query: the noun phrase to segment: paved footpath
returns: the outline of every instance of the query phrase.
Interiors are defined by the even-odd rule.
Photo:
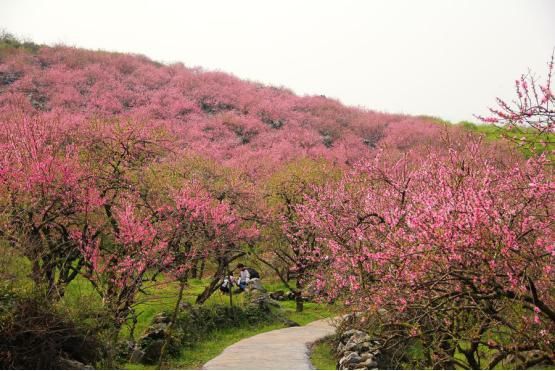
[[[328,319],[312,322],[305,326],[285,328],[264,333],[242,340],[228,347],[218,356],[206,363],[202,368],[207,370],[226,369],[313,369],[309,356],[308,345],[335,332],[335,328]]]

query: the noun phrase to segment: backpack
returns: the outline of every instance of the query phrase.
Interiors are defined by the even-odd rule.
[[[259,274],[255,269],[251,268],[247,268],[247,269],[249,273],[250,279],[256,278],[260,279],[260,275]]]

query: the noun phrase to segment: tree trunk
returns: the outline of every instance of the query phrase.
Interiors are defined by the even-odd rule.
[[[295,294],[296,308],[296,312],[302,312],[304,308],[302,294],[302,285],[300,282],[300,276],[301,272],[298,272],[299,274],[296,279],[296,289]]]
[[[198,272],[197,268],[198,260],[195,260],[192,265],[191,270],[191,277],[192,279],[196,279],[197,277],[197,272]]]
[[[185,278],[185,280],[181,280],[179,290],[178,296],[169,327],[168,327],[164,343],[161,349],[159,361],[157,369],[161,369],[162,367],[164,357],[168,346],[171,340],[171,336],[178,316],[183,296],[183,292],[187,282]]]
[[[218,289],[218,284],[220,283],[221,279],[224,274],[226,265],[225,265],[220,262],[218,268],[214,274],[210,283],[201,294],[197,295],[196,304],[202,304],[209,299],[212,294]]]
[[[295,293],[296,311],[297,312],[302,312],[304,307],[302,295],[301,291]]]
[[[109,345],[107,348],[107,369],[114,369],[115,363],[116,352],[118,339],[121,326],[116,323],[116,325],[113,333],[110,340],[111,340]]]
[[[198,278],[201,279],[203,278],[203,275],[205,270],[206,262],[206,258],[202,258],[201,263],[200,269],[198,274]]]

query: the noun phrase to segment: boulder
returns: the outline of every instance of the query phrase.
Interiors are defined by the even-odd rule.
[[[129,361],[131,363],[141,363],[143,360],[145,353],[145,352],[138,348],[135,348],[132,352],[130,356]]]
[[[250,305],[254,305],[260,308],[265,310],[269,310],[270,306],[280,307],[279,303],[278,303],[270,297],[270,295],[265,292],[258,290],[253,290],[246,292],[246,297]]]
[[[144,354],[143,355],[143,361],[149,363],[157,362],[159,360],[162,348],[164,343],[164,339],[157,339],[148,343],[143,349]]]
[[[171,321],[170,317],[168,316],[164,313],[159,313],[153,318],[152,323],[158,324],[157,323],[169,324]]]
[[[286,318],[283,321],[284,324],[288,327],[296,327],[300,326],[300,324],[296,322]]]
[[[147,329],[144,335],[140,338],[139,343],[141,343],[148,339],[163,339],[165,336],[166,330],[168,326],[168,324],[164,323],[154,323]]]
[[[263,286],[260,280],[255,278],[256,279],[253,279],[249,280],[245,289],[246,292],[257,290],[258,291],[265,292],[267,291]]]
[[[59,369],[64,369],[68,370],[79,369],[94,370],[94,367],[90,365],[87,365],[83,363],[73,359],[63,358],[65,357],[59,357],[57,361],[57,365]]]
[[[139,339],[137,348],[133,351],[135,354],[135,357],[139,357],[140,353],[135,353],[136,350],[142,353],[141,362],[148,363],[152,363],[158,361],[162,347],[165,341],[167,329],[169,325],[169,320],[165,315],[159,314],[153,319],[153,323],[145,332],[143,336]]]
[[[270,297],[275,300],[282,301],[286,299],[285,294],[283,290],[279,290],[270,294]]]

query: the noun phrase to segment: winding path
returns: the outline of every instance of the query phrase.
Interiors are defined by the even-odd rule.
[[[335,328],[328,319],[313,321],[304,327],[293,327],[275,330],[244,339],[228,347],[218,356],[208,362],[202,367],[206,370],[229,369],[313,369],[309,356],[308,345],[335,332]]]

